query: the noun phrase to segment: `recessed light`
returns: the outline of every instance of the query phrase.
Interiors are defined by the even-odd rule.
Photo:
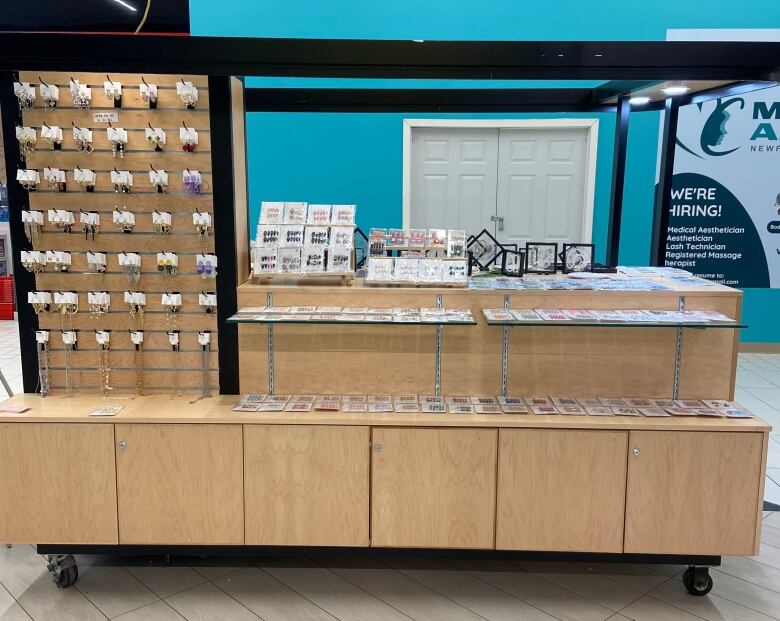
[[[687,93],[690,89],[685,86],[672,86],[663,89],[664,94],[671,96],[681,95]]]
[[[113,0],[117,3],[134,12],[137,12],[137,9],[123,0]]]
[[[645,96],[636,96],[638,97],[633,97],[629,99],[629,104],[634,105],[645,105],[650,102],[650,98]]]

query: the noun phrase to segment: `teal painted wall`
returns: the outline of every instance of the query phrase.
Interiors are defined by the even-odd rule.
[[[604,0],[593,3],[571,0],[531,3],[514,0],[495,0],[478,6],[459,0],[390,0],[334,0],[328,3],[312,0],[226,0],[217,4],[209,0],[190,0],[191,27],[193,35],[272,37],[505,40],[664,40],[668,28],[771,28],[780,26],[780,4],[759,0],[744,0],[738,3],[722,0],[654,0],[644,3]],[[250,169],[250,196],[253,228],[261,200],[298,200],[357,203],[359,226],[390,226],[401,223],[401,119],[431,116],[416,114],[252,114],[247,115],[248,160]],[[659,113],[631,114],[620,262],[624,264],[647,264],[649,253],[659,122]],[[593,238],[603,258],[608,211],[615,120],[608,115],[579,115],[600,120],[597,183]],[[542,86],[537,82],[490,81],[433,81],[248,79],[247,86],[362,86],[367,83],[375,87],[481,87]],[[780,290],[745,290],[744,317],[751,327],[742,334],[743,341],[780,341],[780,335],[772,323],[772,309],[780,306]],[[590,86],[593,82],[556,82],[548,86]],[[457,115],[462,118],[497,115]],[[523,115],[498,115],[504,118],[519,118]],[[367,136],[373,146],[366,152]]]

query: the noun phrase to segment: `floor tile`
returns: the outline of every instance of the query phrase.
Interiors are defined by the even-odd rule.
[[[780,529],[775,528],[770,525],[762,523],[761,540],[762,544],[770,545],[779,548],[780,546]]]
[[[769,372],[761,372],[764,377],[770,378],[774,385],[760,388],[754,388],[750,389],[751,394],[762,401],[771,408],[778,410],[780,409],[780,370]]]
[[[244,557],[209,557],[205,559],[192,559],[187,562],[193,569],[208,580],[213,581],[223,576],[243,568],[249,567],[250,563]]]
[[[22,593],[16,597],[18,602],[35,621],[102,621],[107,618],[76,588],[59,589],[52,581],[47,571],[40,576]]]
[[[655,570],[650,566],[638,564],[620,563],[596,563],[592,564],[582,564],[587,570],[630,588],[640,593],[645,594],[669,579],[670,577]]]
[[[128,571],[159,597],[165,598],[206,582],[206,578],[190,567],[158,565],[140,565],[138,566],[125,566]]]
[[[626,617],[619,613],[616,613],[616,614],[608,618],[607,621],[633,621]]]
[[[768,589],[713,569],[711,573],[714,583],[712,594],[726,599],[772,617],[780,618],[780,593]]]
[[[257,621],[258,617],[253,613],[213,584],[207,583],[169,597],[165,601],[181,615],[189,621]]]
[[[359,569],[331,568],[333,572],[410,617],[414,619],[424,619],[428,621],[482,621],[480,617],[462,606],[393,569]]]
[[[771,514],[765,518],[761,523],[765,526],[770,526],[775,528],[780,529],[780,511],[774,511],[769,513]]]
[[[585,566],[572,564],[563,567],[551,566],[546,563],[524,563],[518,564],[521,568],[555,584],[565,589],[597,603],[615,612],[619,611],[642,596],[643,592],[610,579],[604,576],[588,571]]]
[[[773,367],[770,369],[765,370],[763,369],[756,371],[756,373],[767,380],[772,386],[776,386],[780,387],[780,369]]]
[[[105,615],[110,618],[117,616],[156,601],[159,598],[122,567],[113,566],[93,566],[79,569],[79,577],[76,588],[85,596]]]
[[[18,598],[23,593],[42,576],[49,577],[44,559],[29,545],[16,544],[9,548],[0,545],[0,582],[14,598]]]
[[[408,617],[325,568],[299,568],[267,567],[266,571],[279,580],[329,613],[342,621],[390,621],[401,620],[408,621]]]
[[[621,611],[621,614],[634,621],[701,621],[701,618],[659,600],[649,595],[643,597]]]
[[[185,618],[179,614],[164,601],[158,600],[158,601],[114,618],[112,621],[181,621]]]
[[[780,548],[775,547],[764,543],[762,543],[760,547],[760,552],[758,556],[748,557],[758,562],[775,568],[780,570]]]
[[[780,486],[771,479],[768,476],[765,481],[764,494],[764,500],[777,504],[780,504]]]
[[[709,621],[772,621],[771,617],[717,595],[720,577],[712,573],[715,582],[715,586],[712,592],[707,596],[699,597],[690,595],[679,580],[671,580],[652,591],[650,595],[671,605]]]
[[[30,621],[31,618],[24,610],[4,588],[0,585],[0,621]]]
[[[420,569],[403,569],[399,570],[412,579],[456,602],[462,606],[491,621],[554,621],[554,617],[464,572],[451,569],[442,570]]]
[[[533,574],[517,571],[512,572],[500,571],[470,571],[471,575],[564,621],[603,621],[612,615],[614,611],[556,585]]]
[[[747,557],[723,557],[722,564],[718,567],[718,571],[771,590],[780,592],[780,570]]]
[[[335,618],[260,568],[251,567],[238,570],[215,580],[215,584],[265,621],[334,621]]]
[[[759,374],[759,370],[738,369],[736,376],[736,385],[740,388],[745,388],[749,389],[754,388],[765,388],[768,384],[772,385],[766,378]]]

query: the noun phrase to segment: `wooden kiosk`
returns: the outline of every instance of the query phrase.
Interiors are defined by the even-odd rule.
[[[104,144],[87,156],[65,140],[61,152],[19,158],[13,128],[78,114],[78,122],[103,135],[105,127],[94,113],[114,111],[125,128],[163,127],[172,137],[184,118],[202,134],[198,164],[209,187],[195,198],[172,186],[167,199],[175,212],[174,233],[164,239],[146,221],[160,202],[153,188],[130,192],[126,204],[143,224],[129,237],[102,231],[89,241],[44,227],[40,239],[27,241],[20,211],[81,207],[107,214],[117,197],[103,185],[90,193],[9,186],[26,392],[4,404],[30,408],[22,413],[0,412],[0,542],[37,542],[60,586],[72,585],[78,573],[70,554],[80,552],[245,552],[256,547],[468,549],[530,555],[688,563],[686,587],[701,595],[713,586],[706,567],[718,564],[722,554],[758,554],[769,426],[759,419],[420,414],[242,413],[230,410],[239,392],[374,394],[553,395],[733,399],[742,293],[724,286],[692,287],[669,282],[664,291],[500,291],[366,287],[357,279],[341,287],[318,282],[258,284],[249,281],[243,84],[227,75],[243,71],[303,75],[302,66],[326,75],[387,75],[389,53],[398,76],[415,57],[413,76],[494,75],[497,65],[508,75],[523,77],[540,65],[534,47],[517,47],[518,65],[506,64],[507,44],[453,44],[450,56],[434,45],[430,56],[403,42],[330,44],[207,40],[203,42],[147,37],[118,48],[115,61],[95,55],[105,40],[53,35],[47,46],[59,45],[57,62],[43,57],[35,35],[0,35],[0,49],[25,50],[0,62],[32,71],[1,76],[0,90],[8,166],[83,165],[107,174],[113,159]],[[147,395],[138,395],[133,384],[133,350],[126,331],[137,327],[119,302],[107,314],[93,317],[85,306],[69,318],[33,313],[25,301],[28,290],[107,291],[116,296],[129,287],[111,262],[106,274],[91,273],[82,256],[86,251],[177,252],[188,261],[205,249],[220,256],[216,316],[197,308],[200,280],[190,266],[169,280],[145,266],[135,287],[152,301],[145,314]],[[235,325],[231,318],[241,306],[323,304],[346,306],[471,308],[474,325]],[[683,301],[687,309],[720,311],[735,323],[718,327],[490,325],[480,314],[486,308],[679,309]],[[118,110],[101,97],[102,71],[138,71],[110,77],[134,89],[145,71],[177,71],[155,54],[163,47],[201,87],[201,110],[183,110],[173,96],[178,75],[153,77],[171,90],[155,110],[129,98]],[[597,75],[601,62],[611,63],[612,75],[657,77],[659,63],[672,63],[671,77],[709,56],[710,46],[600,44],[597,62],[582,75]],[[32,330],[64,330],[62,320],[80,332],[76,361],[68,364],[55,336],[51,348],[52,392],[45,400],[35,394],[38,364]],[[707,67],[707,76],[727,80],[731,71],[763,77],[755,57],[780,59],[778,46],[756,43],[763,54],[724,44],[729,61]],[[55,110],[43,111],[40,99],[19,115],[13,80],[37,82],[39,67],[52,68],[40,78],[59,85],[64,97]],[[180,174],[192,153],[159,153],[140,142],[128,144],[125,168],[146,173],[149,164]],[[27,273],[19,260],[19,249],[44,249],[56,243],[75,257],[70,272]],[[174,369],[165,339],[169,318],[155,300],[174,287],[183,293],[182,346]],[[105,398],[92,335],[96,328],[116,331],[111,389]],[[68,63],[101,73],[75,76],[94,90],[93,111],[70,110]],[[204,248],[188,227],[193,204],[214,215],[214,232]],[[199,398],[201,356],[196,333],[209,330],[214,334],[206,374],[215,396]],[[268,93],[260,108],[291,107],[287,94]],[[91,417],[89,411],[102,405],[122,405],[116,417]],[[474,105],[469,94],[453,94],[461,110]],[[610,241],[619,235],[619,210],[614,210]],[[495,109],[518,108],[496,94]],[[64,391],[65,370],[76,388]],[[636,67],[621,60],[633,50]],[[169,394],[175,372],[179,396]],[[485,52],[474,65],[474,45]],[[247,109],[260,109],[249,93]]]

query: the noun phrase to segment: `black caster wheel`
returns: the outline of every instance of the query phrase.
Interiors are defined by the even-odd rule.
[[[53,580],[58,588],[65,588],[71,586],[77,582],[78,578],[78,569],[75,560],[72,555],[51,555],[48,557],[49,561],[47,568],[51,574]]]
[[[713,580],[707,568],[695,567],[689,567],[683,574],[683,582],[687,590],[691,595],[698,596],[703,596],[709,593],[713,587]]]
[[[78,579],[78,570],[77,566],[71,566],[73,567],[64,568],[57,572],[55,579],[56,584],[58,588],[66,588],[75,584]]]

